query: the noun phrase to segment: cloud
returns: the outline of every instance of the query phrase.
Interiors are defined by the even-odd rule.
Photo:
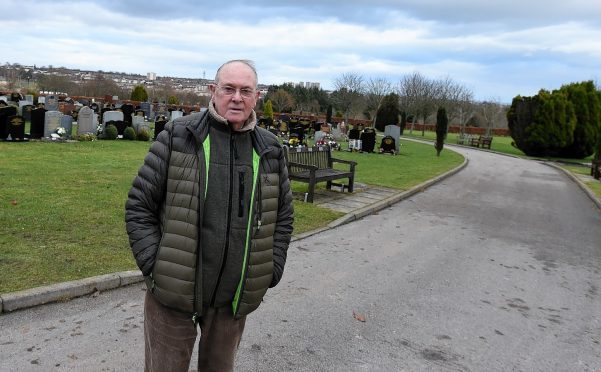
[[[555,0],[522,2],[513,0],[488,2],[461,0],[453,2],[373,0],[369,2],[353,0],[343,2],[308,0],[302,3],[289,0],[244,2],[233,0],[225,7],[215,1],[201,2],[176,0],[170,1],[125,2],[116,0],[71,2],[43,0],[35,1],[6,0],[0,17],[5,35],[5,52],[2,57],[7,61],[29,64],[63,66],[84,69],[138,73],[155,72],[161,76],[212,77],[220,64],[228,59],[248,58],[256,61],[261,82],[277,84],[289,81],[317,81],[325,88],[333,88],[333,80],[342,73],[353,72],[369,77],[384,77],[395,83],[405,74],[417,71],[430,77],[448,76],[472,88],[477,98],[486,99],[493,93],[508,102],[516,94],[532,94],[541,88],[556,88],[565,83],[594,78],[601,52],[601,5],[579,0],[565,4]],[[27,15],[27,27],[23,27],[23,18],[15,15]]]

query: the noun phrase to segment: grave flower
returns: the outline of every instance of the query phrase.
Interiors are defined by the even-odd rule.
[[[59,127],[55,129],[53,133],[51,133],[51,138],[54,139],[61,139],[65,137],[67,133],[65,128],[63,127]]]

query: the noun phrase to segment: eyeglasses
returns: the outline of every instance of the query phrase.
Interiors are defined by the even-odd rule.
[[[231,86],[221,86],[217,85],[218,90],[219,89],[220,93],[224,95],[225,96],[234,96],[238,91],[243,99],[248,99],[252,98],[255,93],[255,89],[245,88],[238,89]]]

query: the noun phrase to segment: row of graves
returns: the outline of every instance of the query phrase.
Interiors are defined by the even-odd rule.
[[[129,126],[133,127],[137,132],[142,129],[150,131],[148,123],[149,118],[153,118],[155,125],[153,134],[155,139],[168,121],[188,114],[183,110],[173,109],[158,105],[156,112],[150,103],[143,102],[135,107],[130,104],[105,104],[84,100],[73,102],[59,100],[58,96],[51,95],[38,97],[35,106],[33,96],[28,95],[24,98],[19,93],[8,96],[0,96],[0,141],[11,141],[20,142],[32,139],[71,139],[75,122],[77,126],[76,135],[91,134],[96,135],[101,134],[106,126],[112,124],[117,128],[118,136],[122,136],[125,130]],[[30,123],[29,133],[25,132],[26,121]]]
[[[400,149],[400,139],[401,131],[399,126],[393,125],[385,126],[384,135],[379,144],[379,149],[376,150],[376,132],[374,128],[370,127],[355,126],[348,131],[348,151],[372,153],[377,152],[382,153],[386,153],[394,155],[398,154]]]
[[[316,121],[312,122],[307,120],[290,120],[288,121],[280,119],[273,123],[266,120],[259,120],[258,125],[269,130],[273,133],[280,137],[284,145],[290,147],[307,146],[306,138],[311,137],[315,140],[315,146],[322,146],[326,145],[335,150],[342,150],[341,142],[348,142],[347,151],[373,153],[373,152],[386,153],[394,155],[398,153],[400,149],[400,127],[393,125],[386,126],[384,135],[379,144],[379,149],[376,150],[376,132],[374,128],[360,125],[355,125],[346,133],[342,126]]]

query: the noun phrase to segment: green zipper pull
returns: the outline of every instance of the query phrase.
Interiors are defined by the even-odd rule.
[[[192,320],[195,326],[198,325],[199,321],[200,321],[200,317],[198,313],[196,312],[195,312],[192,317]]]

